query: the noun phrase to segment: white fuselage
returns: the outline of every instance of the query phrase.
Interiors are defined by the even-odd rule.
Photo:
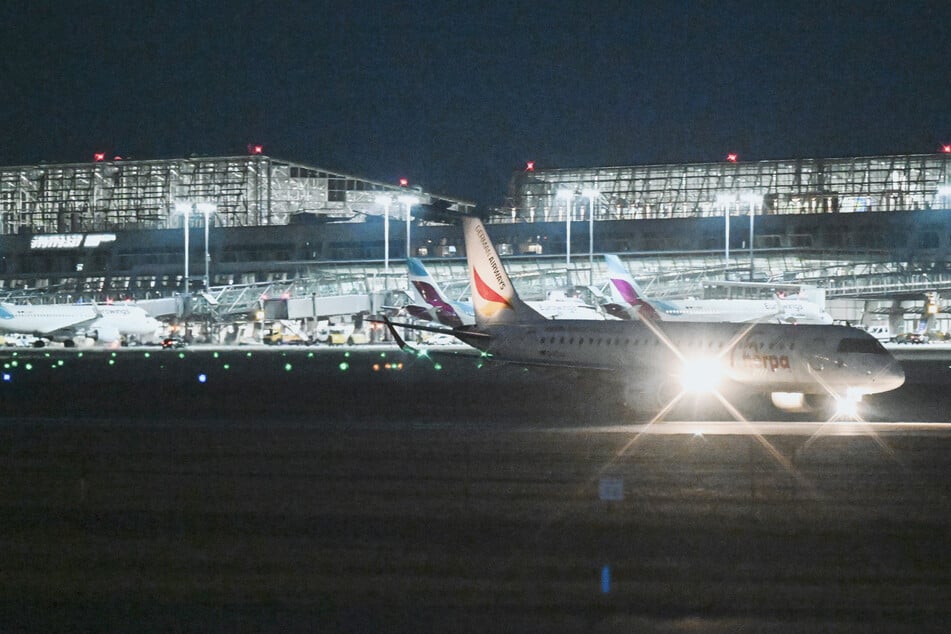
[[[531,364],[612,370],[642,382],[661,381],[683,370],[685,363],[715,357],[726,379],[756,392],[851,393],[870,394],[896,389],[904,382],[904,373],[901,367],[875,339],[863,331],[845,326],[711,323],[658,323],[662,337],[641,321],[595,321],[562,320],[530,323],[488,325],[482,329],[489,337],[467,337],[461,331],[460,338],[500,360]]]
[[[126,304],[112,304],[110,305],[102,305],[97,307],[101,316],[90,325],[90,329],[101,328],[115,329],[122,335],[129,335],[144,339],[149,339],[153,337],[161,326],[161,322],[151,316],[143,309],[137,306]]]
[[[794,299],[687,299],[685,300],[651,300],[651,304],[662,321],[721,322],[733,322],[738,323],[760,321],[782,322],[806,324],[832,324],[832,318],[817,305],[811,302]]]
[[[45,336],[72,336],[80,334],[94,334],[108,341],[123,335],[132,335],[142,338],[151,338],[162,324],[138,307],[126,304],[104,305],[79,304],[19,305],[4,303],[0,305],[0,331],[24,333]]]

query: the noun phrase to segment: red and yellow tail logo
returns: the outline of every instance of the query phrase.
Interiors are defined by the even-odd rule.
[[[482,301],[474,304],[474,308],[488,317],[493,317],[501,310],[505,308],[514,310],[510,300],[505,298],[483,281],[476,270],[473,268],[473,278],[475,282],[477,294]]]

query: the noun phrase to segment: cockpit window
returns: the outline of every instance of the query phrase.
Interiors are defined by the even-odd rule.
[[[837,352],[842,353],[859,353],[882,354],[887,354],[887,352],[881,344],[874,338],[842,338],[838,345]]]

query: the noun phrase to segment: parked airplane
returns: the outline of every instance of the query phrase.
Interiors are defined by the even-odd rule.
[[[161,324],[143,309],[132,304],[68,304],[24,305],[0,303],[0,332],[13,332],[31,334],[37,336],[42,345],[42,340],[60,341],[69,346],[74,345],[74,337],[85,336],[103,343],[119,342],[123,336],[133,336],[142,341],[152,340]]]
[[[605,257],[610,278],[613,303],[606,307],[611,314],[626,319],[645,316],[665,321],[693,321],[740,322],[769,321],[808,324],[831,324],[834,320],[817,304],[797,296],[783,298],[775,297],[771,299],[701,299],[665,300],[647,297],[618,257],[608,253]]]
[[[893,390],[904,383],[903,369],[872,335],[848,326],[762,323],[620,321],[548,320],[519,298],[481,221],[466,216],[463,221],[476,324],[453,327],[449,332],[496,361],[604,372],[604,376],[619,381],[624,402],[633,407],[665,408],[665,398],[673,392],[672,402],[686,390],[702,389],[720,394],[727,388],[771,395],[774,406],[787,411],[807,411],[832,398],[853,406],[863,395]],[[386,321],[398,343],[405,346],[394,325],[440,332],[448,330],[432,326],[396,324]]]
[[[433,321],[452,327],[475,324],[475,316],[471,302],[455,301],[449,299],[422,263],[418,258],[409,258],[408,263],[410,285],[416,292],[423,303],[406,305],[405,309],[412,316],[418,319]],[[527,303],[548,319],[595,319],[602,320],[606,317],[596,308],[575,297],[569,297],[564,291],[552,291],[545,300]]]
[[[408,262],[410,287],[415,290],[423,304],[410,304],[405,307],[408,313],[415,318],[431,321],[436,321],[447,326],[456,327],[476,323],[471,303],[448,300],[438,284],[418,258],[409,258]]]

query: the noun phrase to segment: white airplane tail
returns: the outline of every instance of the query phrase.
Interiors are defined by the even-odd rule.
[[[411,287],[423,302],[423,306],[409,306],[409,310],[417,309],[425,312],[428,319],[433,319],[449,326],[456,327],[472,322],[471,312],[459,303],[455,303],[448,299],[436,281],[418,258],[408,258],[409,282]]]
[[[477,325],[481,327],[494,324],[545,321],[544,317],[526,304],[519,298],[481,221],[472,217],[463,217],[463,224],[471,288],[472,301]]]
[[[638,307],[645,303],[644,294],[617,255],[605,254],[605,259],[611,283],[612,297],[614,301],[632,307]]]

